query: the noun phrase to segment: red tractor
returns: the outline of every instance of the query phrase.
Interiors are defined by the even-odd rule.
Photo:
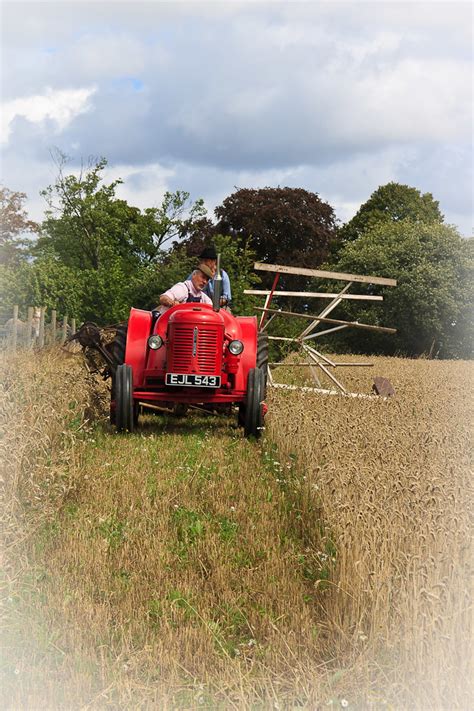
[[[220,405],[238,405],[238,420],[248,436],[260,437],[266,407],[264,403],[268,357],[268,338],[266,332],[258,333],[256,317],[237,317],[219,307],[220,285],[216,282],[213,304],[185,303],[174,306],[163,314],[132,308],[127,329],[117,333],[116,339],[122,351],[122,363],[115,367],[112,378],[111,421],[119,431],[132,431],[137,424],[140,405],[179,407],[193,404],[218,410]]]

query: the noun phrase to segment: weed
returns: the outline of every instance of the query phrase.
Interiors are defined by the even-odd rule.
[[[158,484],[156,475],[154,472],[150,472],[147,476],[146,481],[146,491],[147,495],[152,503],[155,501],[157,494],[158,488]]]
[[[234,541],[238,530],[238,523],[232,520],[225,516],[218,516],[217,520],[219,528],[219,536],[222,542],[229,543]]]
[[[98,533],[107,541],[108,545],[111,549],[116,549],[123,543],[126,537],[126,525],[115,517],[117,516],[112,514],[104,520],[100,522],[97,528]]]

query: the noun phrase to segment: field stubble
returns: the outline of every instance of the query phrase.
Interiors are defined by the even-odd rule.
[[[274,391],[267,435],[278,444],[280,457],[293,452],[302,466],[318,501],[326,530],[331,532],[337,553],[330,585],[323,603],[336,658],[351,656],[353,665],[361,671],[366,661],[364,686],[368,687],[371,679],[386,679],[385,688],[392,689],[392,698],[407,708],[469,708],[472,700],[472,601],[471,597],[472,549],[472,487],[473,363],[374,358],[374,373],[389,377],[397,392],[394,400],[365,400]],[[346,384],[354,391],[368,391],[367,371],[354,369]],[[288,381],[296,376],[287,368],[279,377]]]
[[[266,438],[262,446],[246,442],[228,419],[190,417],[183,420],[148,416],[138,434],[117,437],[104,422],[105,391],[101,397],[79,358],[51,352],[32,359],[19,356],[5,363],[3,409],[5,478],[3,624],[4,650],[2,669],[5,708],[323,708],[343,704],[358,708],[467,708],[469,669],[469,606],[467,568],[469,563],[468,490],[470,403],[466,383],[473,364],[377,359],[377,373],[392,378],[398,397],[390,402],[352,400],[272,391]],[[356,374],[353,387],[366,387],[367,374]]]

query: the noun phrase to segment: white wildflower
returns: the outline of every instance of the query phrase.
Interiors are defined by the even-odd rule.
[[[341,707],[346,708],[349,706],[349,702],[344,698],[343,697],[340,701],[340,703]]]

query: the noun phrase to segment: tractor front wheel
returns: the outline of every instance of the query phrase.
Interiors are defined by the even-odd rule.
[[[265,376],[263,372],[260,368],[254,368],[249,371],[247,385],[247,390],[245,406],[242,410],[244,425],[244,432],[247,437],[251,436],[258,438],[261,436],[263,427],[263,404],[265,389]]]
[[[126,431],[133,432],[136,421],[136,416],[133,399],[133,388],[132,367],[126,364],[122,364],[117,367],[114,378],[115,382],[115,424],[117,431]]]

